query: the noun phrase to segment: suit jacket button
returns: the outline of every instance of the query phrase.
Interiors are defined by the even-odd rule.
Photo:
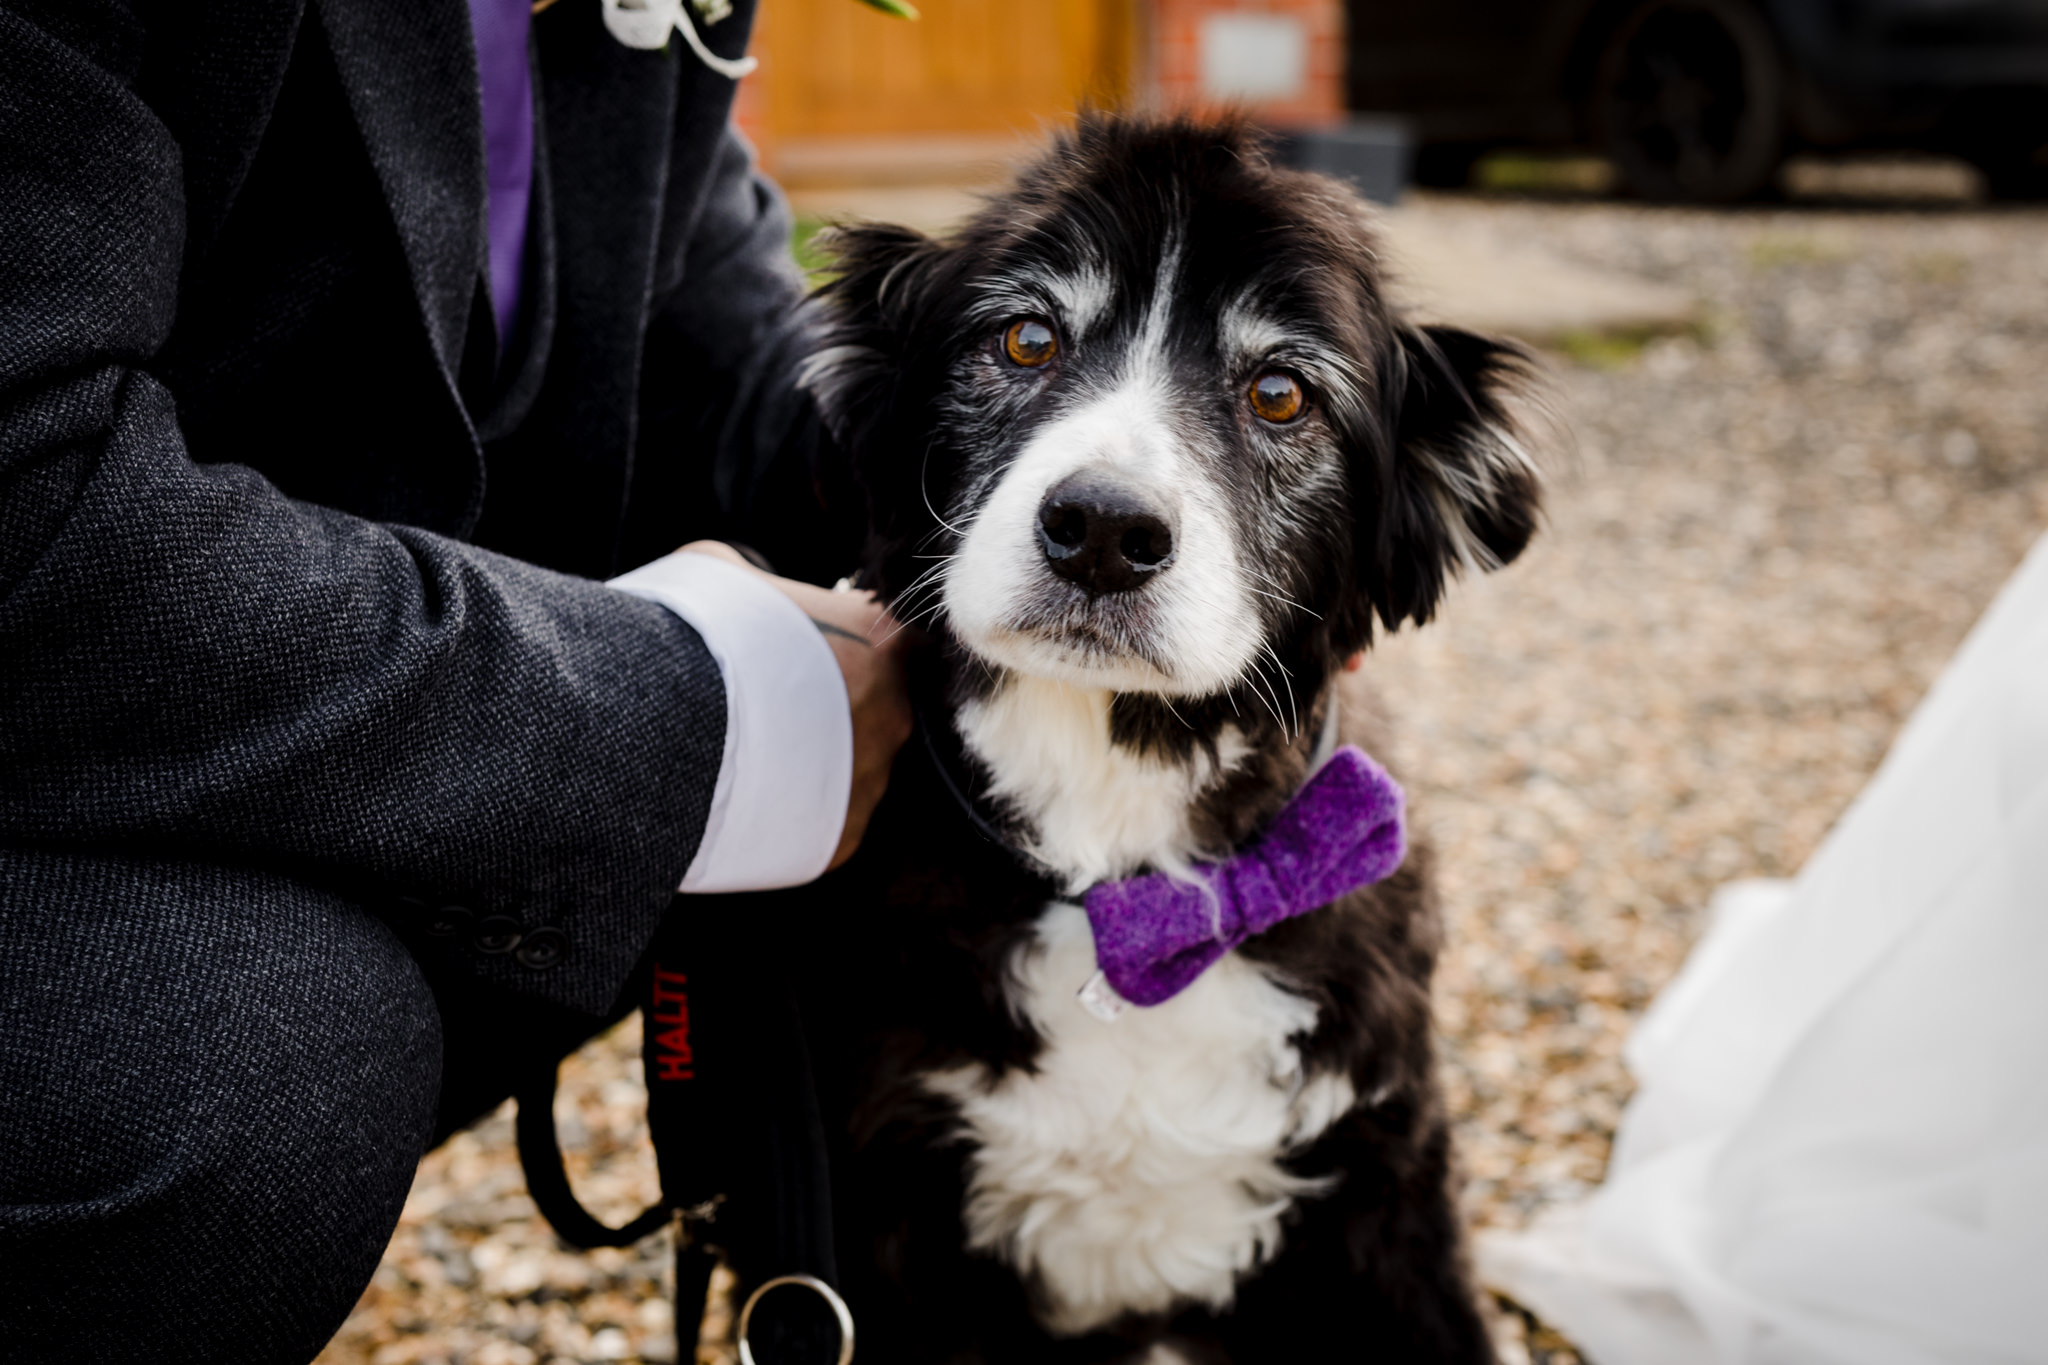
[[[536,971],[546,971],[557,965],[566,955],[569,946],[566,934],[556,927],[540,927],[526,934],[516,952],[517,960],[526,968]]]
[[[469,929],[475,918],[473,912],[464,906],[452,904],[434,908],[420,907],[425,919],[425,933],[437,938],[450,938],[460,935]]]
[[[476,924],[471,942],[476,951],[490,955],[499,955],[512,952],[520,946],[523,936],[522,927],[518,921],[508,916],[495,915],[484,918]]]

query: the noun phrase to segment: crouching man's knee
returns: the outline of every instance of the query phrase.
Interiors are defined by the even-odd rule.
[[[347,901],[270,873],[0,848],[0,1146],[0,1336],[12,1361],[309,1361],[334,1333],[369,1280],[397,1219],[434,1122],[442,1039],[432,996],[413,961],[387,927]]]

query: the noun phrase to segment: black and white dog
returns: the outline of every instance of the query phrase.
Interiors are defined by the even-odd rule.
[[[1384,755],[1371,699],[1342,668],[1374,631],[1429,619],[1452,573],[1512,560],[1534,528],[1539,486],[1511,410],[1526,365],[1510,345],[1402,321],[1385,299],[1368,211],[1336,182],[1274,168],[1242,128],[1100,117],[1086,120],[949,239],[866,225],[831,239],[843,273],[822,292],[830,329],[805,378],[867,485],[875,527],[867,581],[937,640],[920,724],[860,857],[814,889],[806,1007],[834,1152],[837,1247],[865,1358],[880,1362],[1490,1360],[1449,1197],[1448,1131],[1432,1078],[1428,985],[1439,932],[1422,850],[1384,880],[1251,939],[1166,1003],[1109,1017],[1078,999],[1097,967],[1080,893],[1101,881],[1228,858],[1283,807],[1335,734]]]

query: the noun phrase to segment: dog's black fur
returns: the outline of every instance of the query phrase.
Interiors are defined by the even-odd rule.
[[[1213,764],[1187,815],[1194,851],[1220,857],[1255,834],[1301,783],[1325,708],[1339,701],[1344,737],[1385,756],[1375,705],[1341,665],[1383,627],[1428,621],[1460,561],[1491,567],[1519,554],[1534,527],[1538,493],[1507,404],[1526,368],[1513,346],[1402,320],[1385,299],[1369,219],[1346,189],[1271,166],[1244,127],[1090,117],[948,240],[881,226],[840,230],[831,241],[843,273],[822,292],[831,330],[812,383],[870,493],[874,531],[865,581],[936,638],[923,718],[935,742],[911,741],[860,856],[807,892],[806,1010],[833,1152],[839,1266],[869,1362],[1140,1362],[1157,1346],[1188,1362],[1357,1360],[1483,1362],[1490,1359],[1450,1199],[1448,1130],[1432,1075],[1428,986],[1439,935],[1425,849],[1415,848],[1396,876],[1254,938],[1238,954],[1314,1006],[1315,1027],[1295,1040],[1304,1074],[1348,1077],[1355,1103],[1307,1143],[1272,1155],[1296,1174],[1331,1178],[1328,1192],[1291,1201],[1279,1250],[1236,1279],[1234,1301],[1128,1313],[1075,1335],[1048,1331],[1044,1286],[991,1250],[972,1251],[964,1207],[977,1148],[956,1101],[929,1084],[933,1073],[978,1065],[991,1083],[1039,1067],[1045,1040],[1013,993],[1046,906],[1077,891],[1020,849],[1036,847],[1032,812],[994,800],[977,812],[1003,842],[992,842],[948,790],[947,777],[986,793],[997,775],[947,727],[959,709],[1003,687],[1010,670],[975,652],[919,577],[949,552],[1026,441],[1080,394],[1104,391],[1088,367],[1135,333],[1168,240],[1179,241],[1170,389],[1193,398],[1173,417],[1204,449],[1202,473],[1229,490],[1237,540],[1277,590],[1257,598],[1262,649],[1236,681],[1202,695],[1129,690],[1109,702],[1108,743],[1164,763]],[[1025,376],[1004,371],[989,349],[1007,315],[979,304],[992,279],[1072,266],[1097,261],[1115,299],[1056,371]],[[1265,313],[1307,348],[1281,357],[1306,379],[1313,425],[1274,434],[1235,411],[1244,382],[1199,323],[1254,281]],[[1032,607],[1051,621],[1102,608],[1092,599]],[[1227,729],[1250,750],[1233,768],[1214,762]]]

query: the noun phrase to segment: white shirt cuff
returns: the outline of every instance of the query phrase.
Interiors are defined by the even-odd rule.
[[[696,630],[720,667],[726,690],[727,716],[722,760],[704,833],[680,889],[687,893],[740,892],[786,887],[809,882],[827,870],[845,826],[853,768],[851,707],[837,660],[819,629],[789,597],[747,570],[708,555],[676,552],[610,581],[608,586],[668,607]]]

